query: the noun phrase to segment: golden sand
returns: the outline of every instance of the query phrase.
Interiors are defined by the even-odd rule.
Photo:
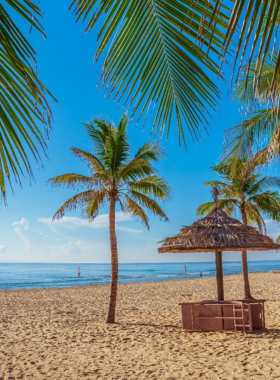
[[[103,323],[106,314],[109,290],[107,285],[54,289],[0,291],[0,379],[166,379],[280,379],[280,274],[266,273],[250,274],[253,297],[266,299],[266,331],[245,335],[230,332],[190,333],[181,329],[181,312],[179,303],[206,299],[214,299],[216,294],[215,278],[142,283],[119,285],[117,312],[117,324],[108,326]],[[225,280],[225,291],[226,299],[242,299],[242,276],[227,276]]]

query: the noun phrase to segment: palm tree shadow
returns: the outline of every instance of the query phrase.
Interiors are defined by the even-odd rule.
[[[131,326],[144,326],[148,327],[163,328],[180,328],[180,326],[176,325],[169,325],[161,324],[145,323],[126,323],[126,325]]]
[[[280,340],[280,329],[274,328],[270,328],[272,329],[265,329],[255,330],[247,336],[253,337],[251,338],[255,339],[275,339]]]

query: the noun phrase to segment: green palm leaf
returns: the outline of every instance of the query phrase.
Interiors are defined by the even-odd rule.
[[[277,108],[270,108],[262,110],[256,110],[252,112],[252,116],[226,131],[226,138],[227,142],[225,150],[226,154],[226,157],[231,157],[237,159],[252,156],[259,150],[265,148],[267,149],[262,152],[262,156],[266,157],[278,155],[280,144],[279,146],[280,138],[280,121]]]
[[[237,203],[236,199],[224,199],[224,198],[219,200],[219,207],[225,211],[228,215],[231,215],[234,211],[234,210],[238,203]],[[211,211],[216,207],[215,202],[208,202],[201,205],[197,208],[197,215],[198,217],[203,216],[207,214]]]
[[[33,68],[36,56],[35,52],[12,19],[2,2],[0,8],[0,84],[1,88],[0,101],[0,179],[1,192],[6,202],[6,192],[5,177],[10,181],[12,175],[19,184],[24,171],[33,179],[33,175],[30,160],[30,154],[38,162],[40,158],[40,151],[45,152],[45,143],[43,135],[38,126],[43,123],[46,127],[46,134],[50,125],[51,113],[47,100],[49,92],[38,78]],[[41,15],[41,10],[30,0],[5,0],[4,4],[8,4],[21,16],[29,22],[31,26],[43,34],[42,28],[38,20]]]
[[[246,0],[231,2],[224,0],[171,0],[167,1],[157,0],[134,1],[130,0],[74,0],[71,5],[78,20],[87,22],[86,31],[91,31],[102,17],[103,23],[97,38],[101,42],[95,56],[96,62],[106,50],[106,56],[101,75],[101,88],[106,88],[108,96],[113,95],[118,102],[125,96],[124,104],[130,101],[134,103],[133,115],[139,108],[141,117],[145,110],[148,115],[152,103],[158,104],[154,125],[155,130],[166,128],[168,135],[172,116],[176,115],[179,137],[185,138],[184,122],[192,136],[197,139],[201,133],[198,126],[205,123],[207,107],[215,108],[215,101],[209,97],[218,95],[217,89],[206,74],[206,70],[217,74],[217,67],[210,57],[221,56],[224,62],[235,35],[237,40],[233,73],[238,76],[248,54],[249,58],[243,71],[244,86],[248,89],[248,97],[256,98],[266,78],[266,61],[270,54],[271,48],[275,49],[275,65],[269,76],[269,94],[276,96],[279,83],[280,65],[279,41],[277,37],[280,17],[280,4],[278,0]]]
[[[130,190],[128,193],[130,197],[131,198],[135,201],[139,202],[141,206],[145,207],[146,208],[150,211],[156,216],[158,216],[165,221],[169,221],[168,217],[166,215],[157,202],[151,198],[139,192],[134,190]]]
[[[70,211],[75,211],[78,207],[82,206],[87,202],[88,202],[90,198],[95,196],[96,192],[92,190],[88,190],[86,191],[85,191],[75,195],[67,200],[56,212],[53,217],[53,220],[57,219],[61,219],[65,214],[65,212]]]
[[[125,200],[123,206],[125,211],[131,215],[135,218],[141,219],[140,220],[148,230],[150,229],[149,224],[149,220],[147,216],[142,207],[137,204],[129,195],[125,194],[124,197]]]
[[[280,9],[280,2],[277,0],[248,0],[244,1],[235,1],[233,6],[223,49],[225,54],[228,46],[239,26],[242,24],[240,31],[238,31],[238,42],[236,50],[234,69],[237,65],[238,58],[241,58],[238,66],[237,75],[238,77],[247,52],[249,51],[249,59],[246,65],[245,78],[245,87],[247,88],[248,82],[252,76],[250,72],[252,60],[256,57],[255,66],[255,72],[253,75],[252,96],[257,96],[264,67],[265,67],[265,62],[270,50],[277,38]],[[275,93],[276,88],[278,87],[280,70],[280,55],[278,46],[275,67],[269,87],[271,92]]]
[[[122,181],[127,182],[125,181],[137,180],[142,177],[146,175],[150,175],[154,173],[156,171],[155,170],[146,160],[142,159],[134,158],[129,162],[121,167],[117,179],[118,182]]]
[[[273,54],[267,56],[265,60],[262,68],[262,72],[260,74],[260,67],[257,67],[257,62],[255,58],[252,62],[249,71],[247,64],[242,68],[236,85],[233,92],[233,100],[238,100],[239,103],[243,105],[246,112],[250,111],[254,108],[258,109],[265,104],[269,104],[271,101],[271,95],[270,88],[273,81],[277,59],[275,51]],[[258,80],[258,90],[256,98],[254,95],[256,81],[256,77]],[[279,88],[279,81],[276,91],[278,96],[279,94],[280,86]]]
[[[96,193],[89,194],[88,200],[83,201],[84,206],[83,211],[83,215],[89,220],[94,220],[98,214],[100,210],[105,204],[106,201],[108,197],[108,193],[106,189],[99,189],[101,190],[94,192]]]
[[[85,187],[91,187],[95,185],[97,181],[94,177],[90,177],[78,174],[72,173],[68,173],[70,174],[66,174],[49,179],[47,182],[51,184],[52,186],[59,187],[61,186],[70,188]]]
[[[156,110],[153,128],[154,132],[163,133],[165,128],[168,137],[172,118],[176,118],[179,140],[186,144],[186,132],[184,125],[194,141],[201,139],[202,131],[201,126],[207,128],[210,110],[216,110],[217,106],[216,100],[220,95],[218,88],[210,78],[209,73],[220,75],[219,68],[214,59],[219,56],[222,48],[228,19],[224,11],[229,10],[218,0],[213,3],[206,0],[198,0],[194,1],[186,0],[179,1],[145,0],[141,1],[129,0],[74,0],[71,5],[77,18],[87,22],[86,31],[90,31],[100,19],[104,20],[97,38],[100,43],[95,55],[95,62],[106,52],[106,57],[102,67],[100,82],[100,87],[106,90],[106,96],[113,96],[117,102],[123,102],[125,106],[133,104],[132,118],[137,113],[138,122],[142,116],[145,121],[151,109],[156,106]]]
[[[142,179],[135,181],[127,183],[131,190],[138,191],[139,193],[139,191],[145,195],[150,196],[154,196],[160,199],[164,200],[169,198],[170,196],[170,188],[167,183],[164,179],[156,175],[152,175],[150,176],[146,176]]]

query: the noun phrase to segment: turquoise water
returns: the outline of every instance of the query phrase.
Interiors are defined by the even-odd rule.
[[[78,264],[46,264],[26,263],[18,264],[0,263],[0,289],[17,289],[40,288],[62,287],[104,284],[110,284],[110,264],[80,264],[81,270],[81,277],[77,276]],[[215,262],[208,262],[190,263],[185,262],[181,263],[159,263],[119,264],[119,283],[145,282],[154,281],[160,281],[176,279],[185,279],[198,278],[201,270],[203,277],[215,276]],[[250,261],[248,264],[249,272],[258,272],[280,270],[280,261]],[[224,275],[241,274],[241,262],[224,262],[223,267]],[[187,276],[184,269],[185,264],[187,267]]]

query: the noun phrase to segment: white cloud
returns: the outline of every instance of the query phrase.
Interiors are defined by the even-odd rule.
[[[30,252],[32,247],[37,246],[41,248],[43,240],[48,236],[30,227],[29,221],[27,219],[23,218],[19,221],[12,222],[13,230],[19,237],[24,243],[24,248],[19,251],[18,253],[22,255],[24,255],[29,252]]]
[[[47,225],[55,232],[58,232],[54,227],[61,227],[69,229],[75,229],[78,227],[87,227],[96,229],[101,228],[109,228],[109,214],[101,214],[96,217],[93,221],[88,221],[88,220],[76,217],[64,217],[60,220],[54,220],[53,222],[51,218],[42,218],[38,219],[38,221]],[[122,212],[116,212],[116,229],[118,230],[136,233],[141,233],[143,230],[136,229],[132,229],[128,227],[120,226],[117,224],[120,223],[127,222],[132,220],[131,216]]]
[[[84,226],[87,222],[78,218],[67,220],[68,224],[72,225],[75,230],[67,234],[61,234],[61,238],[57,239],[57,234],[53,234],[45,235],[43,229],[38,230],[32,227],[27,219],[23,218],[19,221],[16,221],[12,224],[13,230],[18,236],[20,240],[15,239],[16,249],[10,250],[9,257],[13,256],[16,260],[32,262],[91,262],[92,260],[98,262],[108,262],[110,259],[109,241],[101,244],[98,232],[96,237],[92,239],[92,230],[87,228],[86,239],[84,240],[79,236],[81,232],[79,226]],[[1,259],[4,257],[5,245],[0,246]],[[46,218],[45,226],[48,227],[48,219]],[[125,219],[120,216],[119,220]],[[102,223],[102,219],[98,221]]]
[[[82,244],[81,240],[75,239],[71,239],[68,243],[58,246],[51,246],[51,248],[57,248],[59,252],[68,254],[71,251],[75,251],[80,249],[78,248],[82,246]]]
[[[29,225],[29,223],[27,219],[23,218],[19,221],[14,222],[13,221],[12,226],[20,229],[27,230],[30,228]]]

